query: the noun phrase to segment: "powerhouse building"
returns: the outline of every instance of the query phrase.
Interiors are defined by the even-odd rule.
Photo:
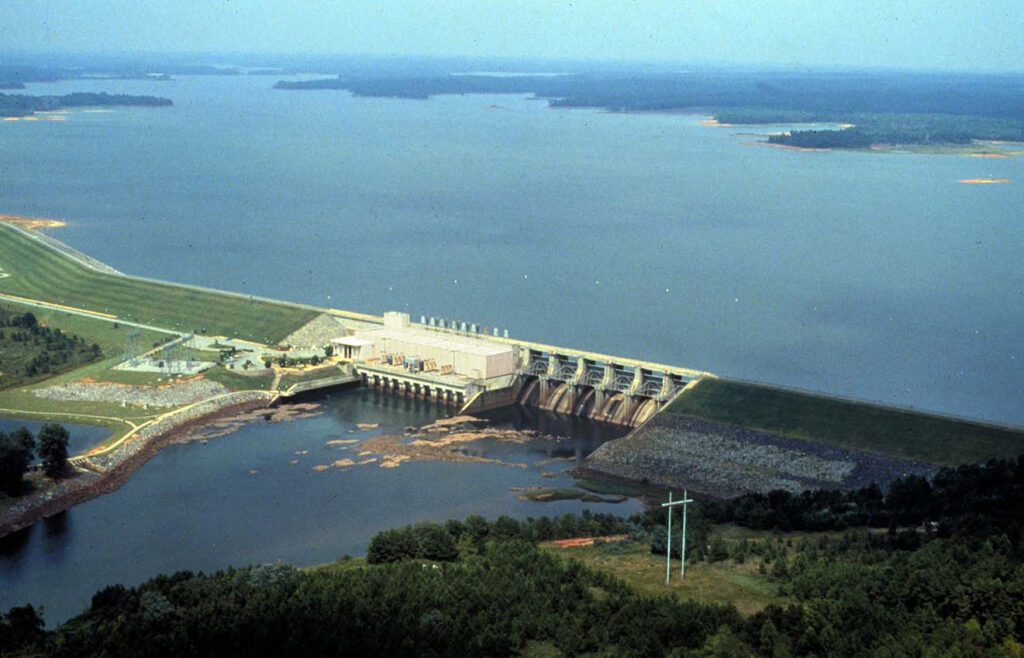
[[[514,347],[488,340],[411,326],[409,314],[389,311],[384,316],[383,328],[361,332],[334,340],[336,354],[357,363],[385,363],[391,358],[392,365],[439,371],[476,380],[485,380],[515,374],[517,354]]]

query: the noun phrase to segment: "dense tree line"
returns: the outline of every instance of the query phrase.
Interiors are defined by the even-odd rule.
[[[0,309],[0,369],[4,370],[3,388],[19,385],[27,381],[70,369],[103,358],[102,350],[96,342],[90,345],[81,337],[64,333],[61,329],[42,325],[31,312],[16,314]]]
[[[425,99],[438,94],[533,94],[558,107],[598,107],[616,111],[699,111],[713,113],[722,123],[759,124],[822,122],[855,124],[856,128],[845,130],[801,130],[771,138],[771,143],[820,148],[861,148],[876,144],[967,144],[973,139],[1024,141],[1024,110],[1018,101],[1023,90],[1019,81],[998,77],[974,76],[958,78],[900,73],[821,75],[760,72],[701,73],[633,73],[595,72],[546,77],[457,76],[432,74],[384,76],[348,75],[316,80],[277,82],[278,89],[345,89],[356,95]]]
[[[664,511],[654,509],[627,519],[587,513],[553,519],[470,518],[439,524],[425,523],[380,533],[371,542],[366,566],[346,561],[304,573],[283,565],[231,569],[209,576],[185,572],[156,578],[136,588],[113,586],[96,593],[89,610],[52,632],[43,631],[40,615],[30,606],[11,609],[0,624],[0,651],[14,655],[279,655],[510,656],[537,641],[567,656],[931,656],[1020,655],[1024,650],[1024,549],[1020,541],[1023,458],[942,470],[932,481],[909,477],[896,481],[886,493],[874,486],[851,492],[775,493],[693,505],[688,520],[690,559],[756,561],[759,571],[793,601],[743,617],[733,607],[642,596],[613,577],[537,547],[538,541],[566,536],[624,534],[656,544],[659,530],[664,533]],[[717,533],[710,520],[777,530],[766,538],[729,539]],[[834,528],[848,526],[844,534],[784,534],[782,529]]]
[[[731,523],[757,529],[799,530],[803,531],[842,530],[851,527],[887,528],[892,527],[921,526],[940,537],[963,535],[982,537],[1004,533],[1015,546],[1021,546],[1024,537],[1024,455],[1014,460],[991,460],[984,464],[973,464],[941,469],[931,481],[918,476],[905,476],[894,481],[885,493],[875,485],[851,491],[817,490],[794,494],[783,491],[744,495],[729,500],[708,502],[704,507],[704,514],[714,523]]]
[[[0,93],[0,116],[25,116],[41,111],[51,111],[73,107],[139,106],[168,106],[173,104],[170,99],[160,97],[86,92],[77,92],[65,95],[39,96],[21,94],[10,94]]]
[[[769,135],[768,143],[806,148],[867,148],[873,145],[968,145],[972,143],[972,131],[957,132],[928,129],[913,130],[897,128],[889,129],[878,127],[855,127],[839,130],[795,130],[790,132]],[[1024,124],[1021,129],[1013,133],[1001,133],[998,139],[1024,139]]]
[[[580,515],[569,514],[556,518],[544,517],[519,520],[503,515],[491,523],[476,514],[463,520],[451,520],[443,524],[425,523],[380,532],[372,538],[367,551],[367,560],[370,564],[396,562],[412,558],[444,561],[456,559],[467,551],[480,551],[491,541],[521,540],[533,543],[558,539],[586,536],[630,535],[638,538],[641,530],[638,517],[627,519],[609,514],[594,514],[586,510]]]
[[[940,76],[905,73],[858,73],[825,75],[760,72],[620,72],[596,71],[556,76],[509,76],[449,75],[412,71],[397,75],[350,75],[310,80],[277,82],[276,89],[346,89],[357,95],[425,98],[440,94],[498,93],[534,94],[562,107],[598,107],[615,110],[676,110],[700,108],[732,112],[778,112],[801,113],[818,121],[834,121],[837,112],[847,116],[869,113],[974,116],[1021,120],[1024,116],[1019,100],[1022,89],[1020,81],[994,76]],[[761,123],[779,122],[773,121],[742,121]]]
[[[489,541],[481,552],[464,555],[459,561],[438,564],[412,561],[348,570],[322,570],[304,573],[279,565],[225,571],[208,577],[185,573],[156,578],[137,588],[110,587],[94,595],[90,610],[46,637],[31,633],[31,621],[21,608],[21,646],[10,641],[5,650],[38,650],[58,656],[130,655],[135,656],[337,655],[368,656],[513,656],[530,640],[550,643],[568,655],[601,650],[603,655],[663,656],[668,646],[697,648],[722,626],[741,628],[743,620],[733,608],[658,600],[639,596],[619,581],[574,562],[565,562],[523,540]]]
[[[67,463],[69,434],[66,428],[57,424],[46,424],[40,429],[38,436],[34,436],[28,429],[23,427],[8,433],[0,432],[0,492],[15,496],[23,490],[23,477],[28,471],[36,454],[42,459],[43,470],[50,478],[58,478],[64,473]]]

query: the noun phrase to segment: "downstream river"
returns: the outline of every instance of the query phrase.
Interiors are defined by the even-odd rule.
[[[427,424],[452,410],[367,389],[355,389],[312,399],[322,405],[318,415],[280,423],[255,422],[225,436],[169,446],[139,469],[122,488],[0,540],[0,611],[28,602],[45,606],[47,623],[57,623],[86,608],[94,591],[113,583],[135,584],[158,574],[181,570],[212,571],[230,566],[281,561],[305,566],[364,553],[369,540],[378,530],[426,520],[440,521],[477,514],[492,518],[505,514],[521,518],[590,510],[627,515],[642,509],[637,501],[585,504],[575,501],[541,503],[519,500],[519,489],[531,486],[573,486],[565,471],[607,439],[623,434],[621,427],[543,415],[528,419],[494,415],[495,426],[538,428],[541,436],[526,443],[482,441],[466,445],[467,452],[504,463],[405,462],[394,468],[382,468],[377,464],[320,470],[313,468],[347,458],[358,461],[359,441],[381,434],[401,434],[407,426]],[[359,430],[359,424],[380,426]]]
[[[1024,159],[850,152],[797,152],[745,144],[744,128],[705,127],[697,116],[555,109],[522,96],[442,96],[427,101],[357,98],[340,91],[277,92],[267,76],[209,76],[160,81],[83,81],[28,85],[27,94],[85,91],[169,96],[174,107],[71,112],[49,120],[0,122],[0,213],[65,218],[71,225],[52,234],[123,272],[365,312],[399,310],[500,327],[521,338],[709,370],[716,373],[1012,424],[1024,424],[1024,264]],[[278,560],[308,564],[362,551],[375,530],[413,521],[483,514],[541,515],[581,509],[579,503],[534,504],[518,501],[510,487],[546,482],[534,457],[557,449],[582,454],[605,436],[597,427],[576,427],[572,443],[489,448],[516,453],[530,467],[437,463],[313,471],[305,460],[362,421],[397,428],[428,421],[437,410],[349,392],[326,399],[324,415],[280,425],[256,424],[208,443],[173,446],[148,463],[121,489],[5,541],[0,562],[0,609],[29,601],[45,605],[51,624],[81,608],[95,589],[114,581],[134,583],[157,572]],[[1009,184],[958,184],[959,179],[1010,178]],[[605,507],[628,514],[635,503]]]

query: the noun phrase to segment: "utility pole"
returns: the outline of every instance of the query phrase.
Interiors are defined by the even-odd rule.
[[[668,507],[667,538],[666,561],[666,585],[668,585],[670,581],[670,566],[671,548],[672,526],[672,512],[674,504],[672,500],[672,493],[670,490],[668,502],[662,506]]]
[[[669,584],[670,580],[671,540],[672,536],[671,530],[672,522],[672,510],[675,505],[683,505],[681,561],[681,580],[685,578],[686,523],[687,519],[687,505],[695,501],[688,498],[688,493],[685,489],[682,500],[673,501],[671,490],[669,493],[669,499],[667,503],[663,503],[662,506],[668,508],[668,537],[666,555],[666,584]]]

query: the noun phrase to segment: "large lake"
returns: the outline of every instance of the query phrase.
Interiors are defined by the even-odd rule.
[[[549,109],[544,102],[517,96],[443,96],[427,101],[355,98],[340,91],[274,91],[271,77],[181,77],[173,81],[96,81],[30,85],[29,94],[87,90],[171,97],[175,107],[68,113],[63,121],[0,122],[0,212],[70,220],[53,235],[125,272],[365,312],[403,310],[503,327],[516,337],[698,368],[729,375],[1013,424],[1024,424],[1024,220],[1024,160],[925,155],[790,151],[743,144],[740,129],[702,126],[696,116]],[[95,588],[115,579],[133,583],[157,571],[282,559],[302,564],[361,551],[374,529],[421,519],[480,513],[543,514],[581,507],[575,502],[540,508],[517,501],[508,488],[539,478],[538,470],[441,463],[319,473],[287,464],[292,445],[344,433],[351,418],[329,414],[289,425],[256,426],[208,444],[173,447],[150,462],[122,489],[30,530],[0,556],[0,609],[29,600],[46,604],[51,623],[79,608]],[[395,411],[355,397],[331,401],[351,415]],[[964,185],[958,179],[1013,178],[1004,185]]]

